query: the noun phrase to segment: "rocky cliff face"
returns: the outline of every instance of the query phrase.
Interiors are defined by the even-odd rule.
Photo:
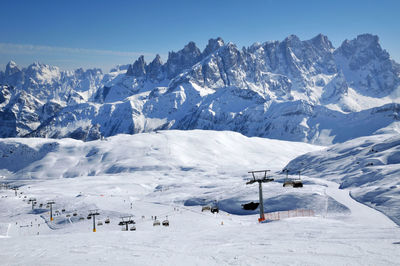
[[[36,63],[22,70],[12,61],[7,66],[5,72],[0,72],[0,107],[1,137],[31,136],[61,138],[66,137],[89,140],[121,133],[136,133],[164,129],[200,129],[233,130],[247,135],[328,144],[372,133],[398,120],[400,85],[400,65],[393,61],[385,50],[380,47],[378,37],[366,33],[351,41],[347,40],[336,50],[326,36],[320,34],[310,40],[302,41],[294,34],[281,41],[258,43],[240,50],[232,43],[226,43],[220,38],[210,40],[203,52],[191,41],[180,51],[170,53],[165,64],[158,55],[148,65],[142,55],[131,65],[117,67],[105,75],[99,70],[77,70],[73,72],[61,71],[57,68]]]

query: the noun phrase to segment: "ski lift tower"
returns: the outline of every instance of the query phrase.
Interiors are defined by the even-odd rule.
[[[260,215],[259,222],[261,222],[265,221],[264,211],[263,200],[262,187],[262,183],[265,183],[270,182],[275,180],[271,178],[267,178],[267,172],[271,171],[269,170],[259,170],[257,171],[250,171],[247,173],[251,173],[253,178],[253,179],[247,182],[246,181],[246,185],[252,184],[256,182],[258,182],[259,186],[259,205]],[[263,176],[260,178],[256,178],[256,175],[254,174],[262,174],[263,172]]]
[[[15,191],[15,196],[17,196],[17,191],[20,189],[16,187],[12,188],[11,189]]]
[[[90,210],[90,214],[87,216],[93,217],[93,232],[96,232],[96,228],[95,217],[96,215],[100,215],[100,214],[97,209],[95,210]]]
[[[125,231],[128,231],[128,225],[131,224],[135,224],[135,221],[132,219],[133,215],[128,215],[130,216],[126,216],[120,217],[122,221],[120,221],[118,225],[120,226],[124,226],[125,224],[126,228]]]
[[[32,204],[32,210],[33,210],[35,205],[36,205],[37,202],[35,198],[30,198],[28,202]]]
[[[50,206],[50,221],[53,221],[52,209],[52,205],[56,203],[53,201],[49,201],[48,200],[47,205]]]

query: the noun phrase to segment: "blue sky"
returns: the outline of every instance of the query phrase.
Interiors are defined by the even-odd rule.
[[[326,0],[280,1],[265,0],[261,1],[225,0],[181,1],[164,0],[126,1],[81,0],[57,1],[37,0],[33,1],[3,0],[1,4],[0,17],[1,28],[0,41],[0,68],[4,69],[6,62],[13,60],[23,67],[35,61],[58,66],[64,69],[99,67],[107,71],[116,64],[132,63],[140,54],[144,54],[147,61],[151,60],[158,52],[165,61],[169,51],[177,51],[190,41],[194,41],[200,48],[204,48],[209,38],[222,37],[226,42],[231,41],[240,47],[270,40],[282,40],[290,34],[295,34],[303,40],[312,38],[319,33],[327,35],[336,48],[344,39],[352,39],[362,33],[372,33],[379,36],[382,47],[386,49],[396,61],[400,63],[400,1],[369,0],[357,1],[330,1]]]

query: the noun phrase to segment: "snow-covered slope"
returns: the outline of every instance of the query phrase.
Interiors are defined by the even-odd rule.
[[[301,156],[290,162],[287,166],[289,170],[293,169],[294,174],[300,170],[304,175],[321,178],[339,183],[341,188],[347,188],[351,190],[351,195],[357,200],[383,212],[399,225],[400,223],[400,137],[398,133],[392,134],[382,134],[354,139],[343,143],[332,146],[325,150],[309,153]]]
[[[297,155],[325,148],[320,146],[261,138],[249,138],[234,132],[196,131],[179,131],[171,130],[134,135],[120,135],[101,140],[86,142],[70,139],[0,139],[2,182],[7,181],[20,186],[16,197],[13,190],[0,190],[0,246],[2,263],[9,265],[115,265],[149,264],[162,265],[264,265],[268,264],[291,265],[395,265],[399,260],[398,245],[400,230],[393,222],[382,214],[353,200],[346,189],[340,190],[334,182],[304,176],[304,187],[300,189],[282,187],[283,177],[275,173]],[[258,200],[258,186],[245,184],[250,177],[246,171],[270,168],[276,181],[263,185],[265,211],[281,211],[282,220],[259,225],[257,211],[244,211],[240,204]],[[296,208],[314,210],[315,217],[282,218],[288,211]],[[121,232],[120,216],[134,215],[136,231]],[[219,213],[201,212],[201,206],[212,202],[218,200]],[[100,215],[96,216],[96,233],[92,232],[93,219],[87,221],[89,210],[98,209]],[[53,200],[54,221],[49,221],[49,213],[45,206],[48,200]],[[170,227],[153,226],[153,216],[162,221],[168,218]],[[35,198],[38,204],[32,209],[29,198]],[[106,218],[110,219],[110,224],[104,224]]]
[[[268,166],[275,170],[279,170],[287,162],[294,157],[309,151],[321,149],[322,147],[309,144],[257,138],[249,138],[235,132],[225,131],[220,132],[195,130],[191,131],[180,131],[173,130],[133,135],[120,135],[101,140],[90,142],[84,142],[72,139],[63,139],[59,140],[32,138],[12,138],[0,140],[0,169],[7,169],[10,173],[6,178],[27,180],[32,179],[74,178],[81,176],[91,176],[113,174],[134,173],[144,171],[180,171],[184,169],[196,171],[204,168],[216,171],[234,171]],[[243,157],[243,152],[251,156]]]
[[[221,38],[211,39],[203,52],[191,41],[180,51],[170,53],[167,62],[163,63],[158,55],[148,65],[142,56],[133,64],[117,67],[106,75],[95,69],[86,71],[62,72],[58,68],[36,63],[21,70],[13,61],[8,64],[5,72],[0,74],[0,119],[4,124],[0,137],[24,136],[61,138],[66,137],[85,140],[91,140],[122,133],[131,134],[162,129],[198,129],[231,130],[250,136],[257,136],[322,144],[330,144],[369,134],[398,120],[400,97],[400,65],[390,59],[389,54],[381,48],[377,35],[363,34],[335,49],[326,36],[320,34],[310,40],[301,41],[297,36],[292,35],[281,41],[258,43],[240,50],[232,43],[225,43]],[[353,119],[355,126],[344,134],[338,129],[349,119]],[[363,129],[371,121],[373,125],[366,133]]]

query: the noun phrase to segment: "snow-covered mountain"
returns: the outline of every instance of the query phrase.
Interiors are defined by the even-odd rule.
[[[68,71],[61,71],[57,68],[37,63],[21,70],[13,61],[8,64],[4,73],[0,71],[0,107],[1,137],[29,136],[58,138],[69,137],[85,140],[91,140],[120,133],[132,134],[163,129],[207,129],[236,131],[248,136],[257,136],[322,144],[342,142],[352,138],[368,135],[399,120],[400,102],[400,65],[390,59],[389,54],[381,48],[378,37],[368,34],[361,35],[335,49],[326,36],[320,34],[310,40],[302,41],[294,34],[281,41],[258,43],[240,50],[232,43],[226,43],[220,38],[210,40],[203,52],[191,41],[181,51],[169,53],[167,62],[163,63],[158,55],[152,62],[146,63],[143,56],[130,65],[118,66],[105,75],[99,69]]]

